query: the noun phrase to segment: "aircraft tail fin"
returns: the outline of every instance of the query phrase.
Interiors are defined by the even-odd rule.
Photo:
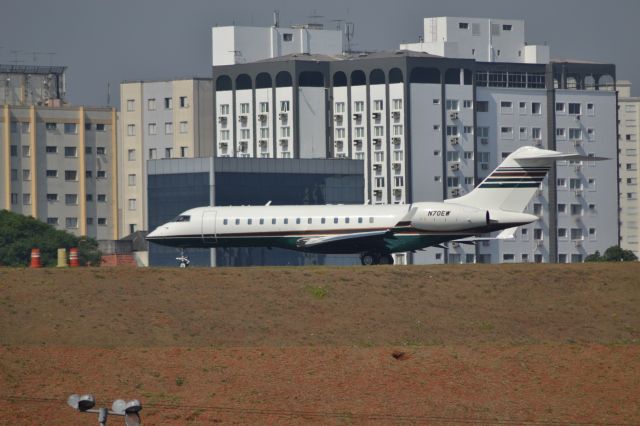
[[[558,151],[546,150],[530,146],[525,146],[518,149],[505,158],[501,164],[471,192],[458,198],[445,200],[446,202],[466,205],[482,209],[498,209],[516,212],[523,212],[525,208],[540,186],[554,162],[562,160],[577,160],[594,161],[607,159],[600,157],[594,157],[577,154],[566,154]]]

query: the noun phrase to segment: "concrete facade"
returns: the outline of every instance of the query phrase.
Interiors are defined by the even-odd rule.
[[[86,236],[102,240],[117,238],[118,220],[117,202],[116,125],[116,110],[109,108],[17,106],[5,104],[0,122],[0,132],[2,143],[0,154],[0,198],[3,208],[21,214],[28,215],[79,236]]]
[[[608,64],[570,62],[530,63],[482,62],[471,59],[445,58],[406,50],[402,51],[351,55],[290,55],[248,64],[213,67],[216,126],[214,151],[217,156],[255,156],[255,147],[263,145],[256,133],[264,131],[266,149],[260,156],[302,158],[320,150],[317,141],[325,140],[326,157],[361,159],[365,162],[365,199],[370,203],[406,203],[454,198],[471,190],[509,153],[525,144],[616,159],[616,119],[615,66]],[[617,212],[616,171],[608,164],[590,162],[586,164],[559,164],[552,172],[528,210],[540,215],[541,221],[523,229],[513,242],[490,242],[474,247],[453,244],[446,250],[434,248],[412,255],[415,263],[459,262],[580,262],[590,253],[616,244],[618,237]],[[264,118],[253,107],[259,93],[264,93],[269,113]],[[326,104],[325,113],[307,114],[311,106]],[[556,111],[556,104],[563,104],[566,112]],[[324,97],[320,102],[308,93]]]
[[[60,106],[64,103],[65,93],[65,75],[66,67],[60,66],[11,65],[4,65],[0,64],[0,104],[19,105],[23,106],[30,105]]]
[[[211,155],[213,146],[213,114],[212,83],[210,79],[191,78],[178,80],[139,82],[123,82],[120,87],[121,95],[119,154],[120,173],[119,178],[122,219],[119,234],[122,238],[138,230],[147,230],[146,173],[147,160],[167,158],[185,158]]]
[[[424,19],[424,33],[420,41],[416,43],[400,44],[401,49],[423,52],[450,58],[466,58],[486,62],[531,63],[546,64],[550,59],[549,47],[545,45],[532,45],[525,42],[525,22],[521,20],[486,18],[452,17],[430,17]]]
[[[340,54],[343,50],[341,30],[324,30],[322,25],[314,24],[299,25],[289,28],[280,27],[275,23],[270,27],[254,27],[232,26],[216,27],[212,28],[212,66],[218,66],[245,63],[297,53],[304,54]]]
[[[627,81],[618,81],[617,85],[618,91],[618,119],[619,127],[618,131],[619,139],[620,208],[620,244],[623,249],[632,250],[640,259],[640,245],[639,241],[640,231],[639,223],[640,201],[638,197],[638,182],[640,178],[640,172],[638,167],[640,160],[638,145],[640,118],[640,97],[631,97],[631,83]]]

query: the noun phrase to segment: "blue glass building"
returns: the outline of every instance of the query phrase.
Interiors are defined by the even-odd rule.
[[[172,219],[182,212],[191,208],[213,205],[222,206],[263,205],[270,201],[272,205],[325,204],[364,204],[364,161],[337,159],[278,159],[256,158],[196,158],[149,160],[147,170],[147,190],[148,222],[150,231]],[[226,248],[217,250],[201,249],[190,249],[186,252],[194,266],[249,266],[272,265],[335,264],[359,264],[359,256],[337,256],[301,253],[273,248]],[[149,266],[177,266],[176,258],[180,253],[178,249],[149,244]]]

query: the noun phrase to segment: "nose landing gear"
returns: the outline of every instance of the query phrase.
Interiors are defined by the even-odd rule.
[[[392,255],[387,253],[388,254],[384,254],[369,252],[361,254],[361,263],[366,266],[379,264],[386,265],[394,265],[394,260]]]
[[[178,261],[180,269],[181,268],[186,268],[190,265],[190,261],[188,257],[185,254],[184,249],[181,249],[181,255],[175,259]]]

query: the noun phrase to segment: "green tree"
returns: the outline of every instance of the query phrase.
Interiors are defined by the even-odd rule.
[[[30,217],[10,212],[6,210],[0,210],[0,266],[25,266],[30,263],[31,248],[40,248],[42,266],[55,266],[57,262],[57,248],[69,249],[78,246],[80,263],[85,266],[89,261],[92,265],[99,266],[101,254],[98,248],[97,241],[89,238],[79,238],[67,232],[56,229],[52,226]]]
[[[585,262],[601,262],[604,260],[599,251],[597,249],[596,252],[587,256],[586,255]]]
[[[637,256],[630,250],[625,250],[618,246],[612,246],[607,249],[604,253],[603,258],[606,261],[634,261],[638,260]]]

